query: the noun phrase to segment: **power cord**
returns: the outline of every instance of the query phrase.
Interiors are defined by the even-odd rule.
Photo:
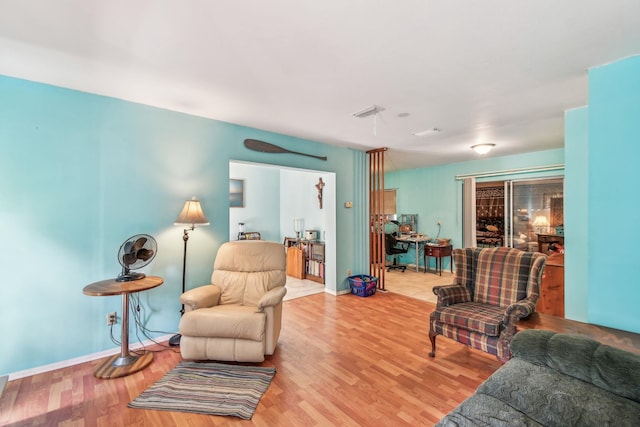
[[[135,321],[135,335],[141,347],[135,350],[129,350],[136,355],[141,355],[145,353],[145,351],[156,352],[161,352],[169,350],[178,353],[179,349],[162,343],[151,337],[150,333],[165,334],[175,334],[175,332],[159,331],[151,330],[147,328],[142,321],[141,317],[144,313],[144,306],[141,305],[138,294],[131,294],[130,299],[133,304],[129,305],[130,316]],[[159,350],[149,350],[140,337],[140,332],[149,341],[150,341],[164,349]],[[117,347],[121,346],[121,341],[114,336],[114,324],[110,324],[110,339]]]
[[[174,347],[164,344],[151,337],[150,333],[165,334],[175,334],[175,332],[159,331],[147,329],[142,320],[144,315],[144,306],[140,303],[139,295],[132,293],[130,297],[133,304],[130,304],[130,314],[134,321],[136,326],[135,331],[136,338],[141,345],[141,349],[135,351],[144,353],[144,351],[159,352],[170,350],[176,352],[180,351]],[[147,348],[144,344],[140,336],[140,332],[149,341],[163,348],[162,350],[147,350]]]

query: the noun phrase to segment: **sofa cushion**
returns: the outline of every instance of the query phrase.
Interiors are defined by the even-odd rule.
[[[640,356],[601,344],[586,337],[562,334],[541,330],[526,330],[516,334],[511,343],[512,358],[479,386],[475,393],[463,402],[436,425],[441,426],[475,426],[480,425],[503,426],[517,425],[574,426],[588,427],[637,425],[640,418],[640,402],[637,397],[640,392]]]
[[[441,323],[446,324],[492,336],[500,335],[502,322],[504,315],[504,308],[473,302],[454,304],[453,306],[443,307],[433,312],[431,316],[432,320],[436,320]]]
[[[542,366],[517,358],[513,358],[497,371],[477,389],[476,393],[487,395],[506,403],[517,411],[526,414],[536,422],[546,426],[608,426],[636,425],[640,416],[640,404],[631,400],[578,379],[561,373],[547,366]]]
[[[187,312],[182,316],[179,326],[179,330],[181,334],[193,337],[205,337],[232,338],[259,341],[263,341],[265,330],[265,314],[258,311],[257,307],[234,305],[221,305]]]
[[[516,334],[511,343],[511,349],[513,356],[536,364],[550,367],[565,375],[569,375],[640,403],[640,357],[631,353],[606,345],[582,336],[555,333],[550,331],[540,330],[528,330]]]
[[[473,427],[482,426],[511,427],[515,426],[530,427],[542,427],[543,425],[530,418],[525,414],[516,410],[508,404],[491,396],[483,394],[475,394],[464,401],[464,405],[461,405],[435,425],[435,427]]]

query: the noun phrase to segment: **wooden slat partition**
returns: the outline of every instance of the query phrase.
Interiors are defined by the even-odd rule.
[[[378,278],[378,289],[385,290],[385,267],[386,261],[384,235],[385,218],[384,209],[384,155],[388,148],[378,148],[378,149],[367,151],[369,158],[369,199],[370,233],[370,275]]]

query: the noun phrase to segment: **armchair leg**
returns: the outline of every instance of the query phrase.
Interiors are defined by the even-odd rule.
[[[429,334],[429,338],[431,342],[432,348],[431,352],[429,353],[429,357],[435,357],[436,345],[436,339],[437,333],[434,332],[430,330]]]

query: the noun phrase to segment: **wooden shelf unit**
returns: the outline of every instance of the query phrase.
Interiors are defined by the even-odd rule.
[[[478,247],[499,247],[504,245],[505,221],[504,192],[504,187],[486,184],[479,184],[476,190],[476,238]]]
[[[288,261],[287,274],[298,278],[311,280],[323,284],[325,283],[325,242],[304,240],[299,240],[294,238],[286,237],[284,243],[288,253]],[[291,248],[298,249],[292,251]]]

